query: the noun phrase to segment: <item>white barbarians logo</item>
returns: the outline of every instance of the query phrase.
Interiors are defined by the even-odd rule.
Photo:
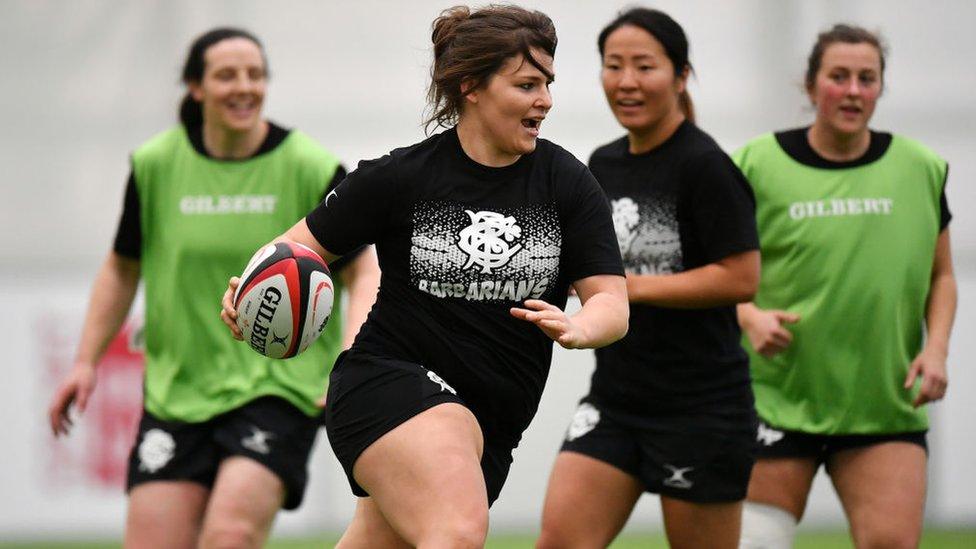
[[[568,441],[572,441],[583,436],[594,429],[600,420],[600,411],[595,407],[588,403],[584,403],[579,406],[574,415],[566,437]]]
[[[143,439],[138,448],[138,454],[140,461],[139,469],[152,474],[164,467],[174,456],[176,444],[174,439],[171,434],[163,430],[154,428],[149,430],[143,435]]]
[[[764,446],[771,446],[784,437],[784,432],[782,431],[771,428],[764,423],[760,422],[758,428],[757,437],[757,441],[762,442]]]
[[[252,425],[251,427],[252,433],[250,436],[241,439],[241,445],[247,449],[262,454],[268,454],[270,450],[268,442],[270,439],[274,438],[274,434],[268,431],[264,431]]]
[[[481,267],[481,273],[488,273],[507,264],[516,253],[523,248],[520,244],[511,244],[521,236],[521,228],[514,217],[488,211],[480,211],[476,213],[469,210],[465,210],[471,220],[471,225],[459,231],[458,247],[469,256],[463,268],[467,269],[476,264]]]
[[[664,485],[671,487],[686,489],[693,487],[693,482],[684,477],[685,474],[693,470],[693,467],[687,467],[681,468],[668,464],[663,464],[666,469],[670,471],[671,476],[663,481]]]
[[[612,217],[619,248],[622,255],[629,251],[631,246],[637,235],[635,229],[639,222],[639,217],[638,206],[630,197],[624,197],[617,200],[612,200]]]
[[[455,395],[457,395],[456,391],[445,381],[438,375],[432,371],[427,371],[427,377],[433,382],[440,385],[442,393],[445,390]]]

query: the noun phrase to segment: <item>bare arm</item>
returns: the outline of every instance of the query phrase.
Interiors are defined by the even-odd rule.
[[[750,301],[754,296],[758,286],[760,274],[760,257],[758,251],[754,250],[732,255],[713,263],[676,274],[666,275],[627,275],[627,291],[632,302],[674,308],[688,309],[714,307]]]
[[[54,435],[67,434],[72,424],[68,411],[74,402],[79,413],[84,412],[96,381],[95,366],[102,357],[108,345],[117,332],[128,314],[137,289],[140,275],[140,261],[119,255],[112,251],[101,266],[94,282],[73,369],[58,387],[49,407],[49,421]]]
[[[343,337],[343,348],[348,349],[352,344],[375,301],[380,279],[380,272],[374,247],[368,245],[355,259],[338,273],[347,291],[348,299],[348,307],[345,313],[345,321]]]
[[[929,402],[943,399],[947,388],[947,379],[946,362],[950,335],[957,305],[957,288],[952,263],[949,229],[945,228],[940,234],[937,241],[933,266],[930,290],[927,301],[926,316],[926,340],[923,349],[911,364],[905,383],[905,388],[910,389],[919,375],[923,378],[920,390],[913,403],[917,407]]]
[[[578,280],[573,285],[582,303],[582,309],[571,317],[557,307],[541,300],[527,300],[524,308],[511,308],[511,315],[533,323],[548,336],[565,348],[595,348],[602,347],[620,339],[626,334],[628,328],[629,310],[625,278],[615,275],[596,275]]]

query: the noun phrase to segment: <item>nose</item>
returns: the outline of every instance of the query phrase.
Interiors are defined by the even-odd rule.
[[[633,69],[629,67],[625,67],[621,72],[620,78],[618,82],[618,88],[623,89],[635,89],[637,86],[637,81]]]
[[[541,91],[534,105],[534,106],[545,110],[546,111],[550,110],[553,104],[551,92],[548,86],[542,86]]]
[[[857,78],[851,78],[850,83],[848,87],[847,94],[850,96],[859,96],[862,90],[859,82]]]

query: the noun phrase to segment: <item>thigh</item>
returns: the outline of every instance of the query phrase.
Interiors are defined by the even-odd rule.
[[[237,456],[248,458],[251,466],[243,466],[255,471],[272,473],[280,482],[284,497],[278,506],[290,510],[300,506],[308,480],[307,465],[319,427],[319,418],[310,417],[286,400],[275,397],[261,397],[225,414],[214,420],[214,437],[222,458]],[[228,461],[224,459],[221,463],[221,471],[228,469]],[[231,481],[236,477],[231,468],[228,477]],[[255,464],[260,464],[264,469],[258,469]]]
[[[358,498],[353,519],[336,546],[336,549],[408,549],[412,547],[393,529],[379,510],[372,498],[368,497]]]
[[[188,481],[154,481],[140,484],[130,489],[124,537],[124,546],[128,549],[195,548],[209,494],[209,489],[197,483]]]
[[[742,501],[719,503],[697,503],[661,496],[661,503],[666,534],[671,548],[676,549],[708,547],[714,549],[734,549],[738,547],[741,529]]]
[[[537,548],[598,548],[607,547],[625,525],[637,501],[645,489],[636,477],[605,461],[573,451],[562,451],[558,455],[550,477],[542,515],[542,532]]]
[[[909,442],[893,441],[839,451],[829,457],[827,463],[829,473],[849,519],[853,539],[858,547],[918,547],[922,528],[926,487],[926,472],[927,456],[923,447]]]
[[[747,499],[752,502],[770,505],[786,510],[798,521],[802,518],[812,483],[819,466],[817,459],[813,457],[783,457],[767,458],[761,457],[756,461],[749,481]]]
[[[488,501],[485,482],[480,462],[483,445],[482,433],[474,415],[464,406],[454,403],[445,403],[430,408],[414,416],[383,435],[361,453],[353,467],[354,480],[371,496],[380,512],[399,535],[414,546],[440,524],[456,524],[460,522],[482,521],[487,528]]]
[[[276,514],[285,499],[285,487],[279,477],[265,466],[247,457],[232,456],[222,460],[207,506],[201,534],[201,547],[235,546],[240,547],[260,547],[265,542]]]

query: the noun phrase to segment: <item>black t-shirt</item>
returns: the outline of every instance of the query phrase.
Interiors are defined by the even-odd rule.
[[[331,253],[342,254],[362,244],[375,243],[382,274],[378,298],[352,349],[419,363],[443,377],[473,411],[486,432],[516,444],[537,409],[551,360],[553,342],[533,324],[510,316],[509,308],[531,298],[542,299],[561,308],[565,306],[569,284],[586,277],[603,274],[623,275],[608,204],[597,182],[583,164],[561,148],[540,138],[535,150],[508,167],[490,168],[475,162],[463,152],[455,128],[373,161],[363,161],[306,220],[316,239]]]
[[[141,256],[142,233],[141,228],[141,211],[137,187],[134,172],[130,171],[124,196],[123,209],[117,229],[113,247],[114,251],[122,256],[138,260]],[[236,160],[227,160],[227,162],[238,162],[266,154],[276,149],[289,136],[290,130],[269,121],[269,131],[259,148],[253,155],[244,159]],[[210,158],[211,156],[204,146],[202,126],[196,126],[189,129],[187,133],[190,142],[196,152],[203,156]],[[346,177],[346,170],[340,165],[336,170],[325,192],[327,193]],[[332,264],[333,271],[341,265]]]
[[[821,169],[843,169],[866,165],[874,162],[882,157],[887,151],[892,141],[892,134],[885,132],[870,131],[870,140],[868,150],[859,158],[848,161],[833,161],[822,157],[811,146],[807,137],[809,130],[809,126],[778,132],[774,134],[779,145],[790,157],[802,164]],[[948,226],[952,217],[947,201],[944,181],[940,198],[940,232]],[[948,167],[945,174],[948,178]]]
[[[742,252],[758,249],[754,196],[745,178],[711,137],[686,120],[665,143],[644,154],[630,154],[626,136],[596,150],[590,160],[590,168],[610,198],[617,240],[628,273],[666,275],[694,269]],[[638,413],[648,413],[689,410],[715,411],[714,405],[741,410],[752,407],[747,356],[740,345],[740,334],[734,305],[689,310],[631,303],[630,330],[625,338],[596,352],[597,367],[592,379],[591,397],[607,405]]]

